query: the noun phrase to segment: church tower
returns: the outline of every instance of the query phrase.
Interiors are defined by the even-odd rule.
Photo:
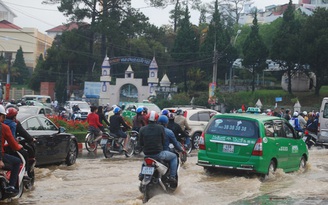
[[[154,95],[155,89],[155,88],[158,84],[159,81],[158,76],[158,67],[157,63],[155,59],[155,57],[154,56],[149,66],[149,77],[147,83],[148,81],[149,89],[149,93],[150,95]]]

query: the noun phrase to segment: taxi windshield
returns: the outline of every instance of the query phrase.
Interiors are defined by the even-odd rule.
[[[258,127],[257,123],[250,121],[238,119],[223,118],[219,118],[214,120],[208,128],[207,131],[208,134],[221,135],[238,137],[257,138],[258,138]]]

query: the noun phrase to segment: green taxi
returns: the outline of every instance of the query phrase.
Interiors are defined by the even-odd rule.
[[[199,144],[198,160],[197,165],[202,166],[207,170],[211,168],[233,169],[256,173],[267,176],[278,168],[286,172],[296,171],[300,169],[304,169],[309,156],[306,144],[301,137],[285,119],[277,117],[259,114],[254,114],[246,113],[214,115],[207,125],[200,139]]]

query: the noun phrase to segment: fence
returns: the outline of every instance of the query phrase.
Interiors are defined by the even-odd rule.
[[[9,100],[13,99],[18,100],[22,98],[22,96],[27,95],[32,95],[39,94],[34,91],[29,89],[23,88],[19,89],[15,88],[12,88],[10,89]],[[5,92],[4,95],[5,97]]]

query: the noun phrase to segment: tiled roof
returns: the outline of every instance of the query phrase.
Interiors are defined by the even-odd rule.
[[[79,26],[84,26],[89,24],[84,22],[79,23],[75,22],[71,22],[71,23],[60,25],[51,29],[50,29],[45,32],[59,32],[68,31],[79,28]]]
[[[11,23],[6,20],[2,20],[1,22],[0,20],[0,28],[5,29],[22,29],[20,27],[16,26],[16,25]]]

